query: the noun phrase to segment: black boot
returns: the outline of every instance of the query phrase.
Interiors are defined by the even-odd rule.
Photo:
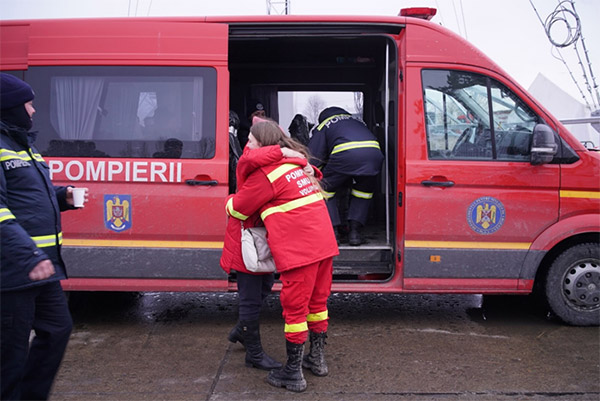
[[[268,375],[267,380],[268,383],[276,387],[285,387],[287,390],[295,392],[302,392],[308,387],[302,371],[302,359],[304,347],[304,344],[298,344],[292,343],[286,340],[287,362],[283,368],[271,371]]]
[[[245,363],[248,367],[252,366],[259,369],[268,370],[279,368],[283,365],[276,361],[266,354],[263,349],[260,338],[259,322],[257,320],[253,321],[240,321],[241,331],[246,351]]]
[[[228,340],[233,343],[239,342],[243,347],[244,345],[244,340],[242,334],[242,330],[240,322],[237,322],[235,326],[233,327],[228,336]]]
[[[304,356],[302,366],[305,368],[309,369],[317,376],[327,376],[328,372],[328,368],[325,360],[324,349],[326,342],[327,334],[326,332],[316,333],[310,332],[310,353]]]
[[[357,246],[362,244],[363,243],[361,235],[360,230],[362,226],[358,221],[353,220],[349,220],[349,224],[350,230],[348,236],[348,241],[349,245],[353,246]]]

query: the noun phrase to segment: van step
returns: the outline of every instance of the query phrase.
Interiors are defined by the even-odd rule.
[[[333,270],[334,276],[345,275],[388,274],[392,273],[392,254],[390,246],[366,245],[356,247],[350,246],[339,246],[340,255],[334,257]]]

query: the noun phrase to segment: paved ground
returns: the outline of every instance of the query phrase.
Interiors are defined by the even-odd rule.
[[[75,326],[63,364],[56,381],[51,400],[233,400],[359,400],[380,401],[403,400],[600,400],[600,329],[563,326],[538,309],[530,307],[530,297],[504,297],[484,298],[474,295],[416,295],[334,294],[330,301],[330,335],[327,348],[330,376],[321,379],[305,371],[308,390],[300,395],[272,387],[265,382],[266,372],[243,366],[244,351],[240,345],[227,343],[226,336],[236,319],[237,294],[151,293],[133,295],[94,293],[71,297]],[[275,295],[264,309],[262,330],[263,344],[272,356],[283,361],[285,353],[279,302]]]

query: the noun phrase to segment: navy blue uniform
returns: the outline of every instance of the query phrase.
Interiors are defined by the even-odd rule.
[[[362,121],[354,118],[344,109],[337,107],[329,107],[321,112],[319,119],[319,124],[313,131],[313,135],[308,146],[313,158],[310,163],[322,167],[323,177],[322,183],[325,195],[329,200],[327,204],[332,222],[335,227],[341,224],[336,199],[332,199],[338,190],[351,182],[352,186],[348,218],[364,225],[367,220],[369,205],[376,187],[376,176],[380,173],[384,157],[380,149],[379,143]]]
[[[50,180],[49,167],[33,145],[34,133],[0,122],[0,200],[1,266],[1,309],[2,399],[46,399],[65,350],[72,327],[72,322],[59,280],[66,278],[66,270],[60,254],[60,246],[62,239],[60,211],[73,208],[66,203],[66,187],[55,187]],[[38,263],[47,258],[53,263],[56,273],[45,280],[33,281],[27,275]],[[32,329],[37,333],[30,346],[29,334]]]

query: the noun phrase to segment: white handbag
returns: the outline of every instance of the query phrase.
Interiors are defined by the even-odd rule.
[[[265,227],[260,227],[244,228],[242,224],[241,235],[241,244],[243,261],[247,269],[252,272],[263,273],[275,272],[276,270],[274,261],[266,238],[267,232]]]

